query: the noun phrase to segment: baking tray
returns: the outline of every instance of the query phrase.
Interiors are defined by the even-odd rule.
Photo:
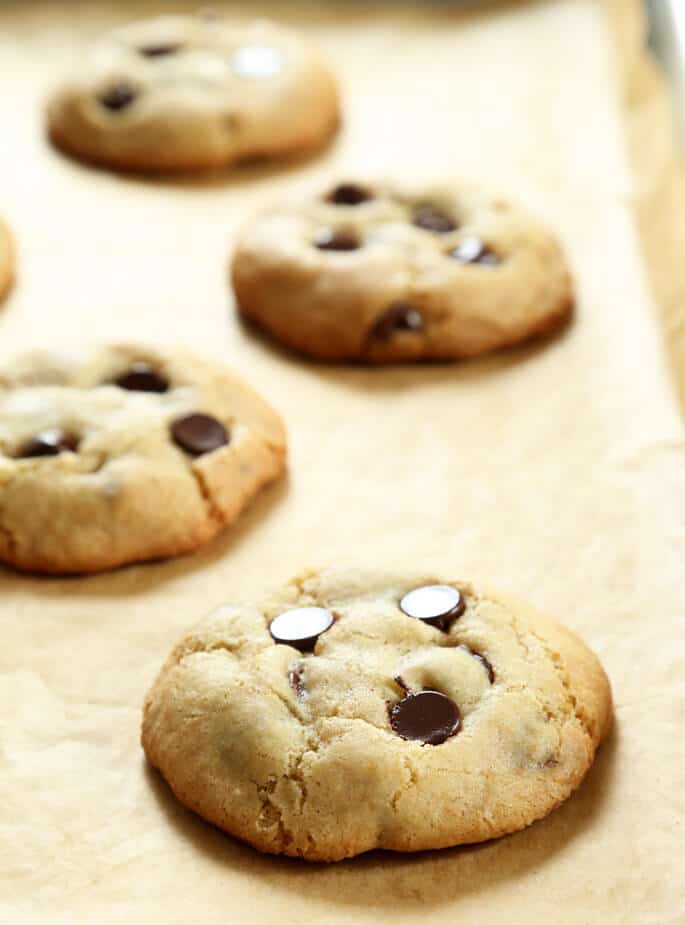
[[[265,493],[233,529],[194,556],[83,579],[41,579],[0,571],[0,921],[11,923],[298,923],[450,922],[681,923],[685,917],[681,859],[684,693],[682,560],[685,552],[685,444],[678,388],[683,367],[683,171],[673,131],[670,97],[662,74],[645,52],[644,8],[632,0],[540,0],[467,9],[429,4],[216,3],[239,16],[267,14],[300,28],[321,44],[342,78],[346,118],[337,142],[318,159],[280,167],[264,164],[209,178],[156,180],[120,177],[72,163],[45,144],[40,111],[45,94],[83,42],[110,24],[186,3],[16,2],[0,5],[0,72],[4,78],[0,207],[16,232],[18,284],[0,313],[0,357],[27,347],[135,338],[187,346],[229,362],[273,402],[288,422],[290,476]],[[182,810],[143,761],[137,737],[142,697],[170,647],[189,625],[221,601],[277,583],[308,563],[331,562],[443,570],[513,592],[566,621],[598,651],[613,681],[617,724],[582,789],[557,812],[520,834],[478,847],[408,856],[378,853],[327,867],[260,856]],[[423,179],[469,175],[523,200],[558,230],[573,266],[579,298],[573,326],[551,341],[464,364],[370,370],[304,363],[256,338],[237,323],[227,284],[227,258],[235,231],[248,214],[276,197],[357,172]]]

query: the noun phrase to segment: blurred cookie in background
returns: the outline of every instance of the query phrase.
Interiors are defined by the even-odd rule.
[[[397,185],[354,181],[335,184],[315,195],[270,208],[247,225],[239,238],[232,260],[231,275],[239,311],[284,345],[321,360],[379,363],[412,360],[446,360],[470,357],[548,333],[569,319],[573,306],[573,285],[562,250],[552,232],[524,209],[469,183],[458,183],[419,189],[401,188]]]
[[[280,418],[261,398],[223,366],[178,351],[129,346],[102,348],[90,356],[32,353],[0,369],[0,560],[22,570],[50,573],[90,573],[137,561],[163,558],[193,551],[233,522],[263,486],[283,472],[285,461],[285,432]]]
[[[165,16],[120,27],[103,36],[76,67],[73,76],[54,93],[47,110],[48,132],[53,142],[73,156],[116,169],[150,171],[188,171],[223,167],[252,157],[286,157],[318,148],[331,137],[340,120],[336,81],[320,54],[295,32],[262,19],[242,25],[212,14],[192,16]]]

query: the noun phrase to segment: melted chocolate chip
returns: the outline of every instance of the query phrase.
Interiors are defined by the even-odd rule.
[[[303,698],[306,694],[306,690],[304,686],[303,674],[304,670],[302,665],[298,665],[297,667],[291,669],[288,674],[288,679],[291,686],[299,698]]]
[[[429,204],[421,204],[414,209],[412,221],[414,225],[423,229],[437,233],[443,234],[453,231],[458,227],[454,220],[445,212]]]
[[[320,233],[315,239],[314,243],[317,248],[321,250],[342,251],[352,251],[358,249],[360,245],[357,236],[351,232],[327,230]]]
[[[328,194],[327,200],[332,203],[338,205],[355,206],[374,199],[372,193],[359,185],[349,183],[339,185]]]
[[[465,603],[460,591],[450,585],[429,585],[414,589],[403,596],[399,605],[401,610],[409,616],[436,627],[443,631],[447,631],[451,623],[464,613]]]
[[[377,320],[372,329],[372,336],[378,340],[389,340],[395,333],[403,331],[415,333],[421,331],[424,326],[424,319],[420,312],[408,303],[398,302],[390,306]]]
[[[99,96],[99,100],[102,105],[109,110],[116,112],[122,110],[132,104],[137,96],[137,92],[130,84],[120,83],[112,86]]]
[[[223,425],[214,417],[199,413],[193,413],[178,419],[172,423],[171,428],[172,437],[178,446],[192,455],[199,456],[213,451],[229,443],[229,436]]]
[[[391,727],[397,735],[406,740],[419,740],[424,744],[439,745],[458,732],[461,725],[461,718],[459,708],[450,698],[436,691],[426,690],[413,693],[409,693],[389,710]]]
[[[319,607],[302,607],[284,611],[272,620],[269,629],[272,637],[276,643],[290,645],[303,652],[312,651],[319,636],[328,630],[333,625],[334,619],[333,614],[327,609]]]
[[[18,454],[19,458],[30,458],[54,456],[66,451],[75,452],[78,447],[79,440],[74,434],[66,432],[58,428],[54,428],[43,431],[28,441],[21,448]]]
[[[494,670],[491,664],[487,658],[479,653],[474,651],[467,646],[463,645],[461,647],[482,664],[486,671],[490,684],[494,684],[495,677]]]
[[[179,43],[152,43],[138,48],[139,53],[144,56],[150,58],[154,58],[166,56],[174,54],[180,50],[181,46]]]
[[[136,362],[131,364],[128,370],[115,380],[115,384],[124,390],[160,393],[165,393],[169,387],[169,381],[162,376],[149,364],[142,362]]]
[[[453,250],[448,255],[464,264],[471,264],[496,265],[500,263],[500,257],[495,253],[478,237],[470,237],[465,239]]]

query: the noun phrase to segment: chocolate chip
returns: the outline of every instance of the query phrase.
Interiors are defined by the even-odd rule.
[[[403,596],[399,605],[401,610],[409,616],[445,631],[449,629],[450,624],[465,611],[465,603],[460,591],[450,585],[428,585],[414,589]]]
[[[145,45],[138,48],[139,53],[144,56],[150,58],[155,58],[169,55],[177,53],[182,46],[178,43],[158,43]]]
[[[490,684],[493,684],[495,679],[494,669],[488,659],[484,656],[474,651],[467,646],[463,645],[461,647],[482,664],[487,673]]]
[[[331,203],[339,205],[355,206],[374,199],[372,193],[359,185],[348,183],[339,185],[328,194],[327,199]]]
[[[356,235],[351,232],[341,231],[327,230],[320,233],[315,239],[314,243],[317,248],[321,250],[344,251],[352,251],[359,248],[359,241]]]
[[[412,221],[414,225],[426,230],[438,233],[447,233],[453,231],[458,227],[454,220],[445,212],[429,204],[421,204],[414,209]]]
[[[211,416],[199,413],[193,413],[178,419],[172,423],[171,430],[173,439],[182,449],[195,456],[207,454],[229,443],[229,436],[224,427],[218,420]]]
[[[296,667],[291,669],[288,674],[288,679],[291,686],[299,698],[303,698],[306,694],[306,690],[304,685],[303,674],[304,670],[302,664]]]
[[[398,302],[390,306],[377,320],[372,329],[372,336],[379,340],[389,340],[396,332],[405,331],[415,333],[421,331],[424,326],[424,319],[420,312],[408,303]]]
[[[169,381],[162,376],[151,366],[144,362],[133,362],[127,371],[115,380],[115,384],[124,390],[160,393],[165,393],[169,387]]]
[[[269,629],[272,637],[276,643],[290,645],[303,652],[312,651],[319,636],[326,631],[333,625],[334,619],[333,614],[327,609],[319,607],[302,607],[284,611],[272,620]]]
[[[500,263],[500,257],[495,253],[478,237],[470,237],[464,239],[456,248],[449,252],[449,256],[464,264],[471,264],[476,263],[486,265],[496,265]]]
[[[112,86],[99,96],[100,103],[106,108],[112,111],[119,111],[130,105],[137,98],[137,91],[128,84],[122,83]]]
[[[458,706],[448,697],[436,691],[425,690],[414,693],[409,693],[389,710],[392,730],[404,740],[419,740],[424,744],[439,745],[458,732],[461,725],[461,718]]]
[[[43,431],[23,445],[18,454],[19,458],[29,458],[54,456],[66,451],[75,452],[78,446],[79,440],[74,434],[66,432],[58,428],[54,428]]]

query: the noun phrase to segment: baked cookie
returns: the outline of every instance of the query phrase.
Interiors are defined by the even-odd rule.
[[[51,573],[85,573],[111,568],[125,563],[167,557],[195,550],[233,520],[264,484],[275,478],[284,468],[285,440],[281,419],[257,395],[224,368],[178,352],[124,346],[102,349],[87,361],[34,353],[0,371],[0,560],[24,570]]]
[[[74,77],[57,91],[48,107],[48,134],[59,147],[80,158],[123,170],[174,171],[223,167],[243,159],[262,156],[288,156],[321,146],[332,134],[340,118],[336,82],[318,53],[295,33],[264,20],[239,25],[212,15],[192,16],[166,16],[121,27],[104,36],[81,65]]]
[[[9,231],[0,219],[0,299],[4,296],[11,285],[13,278],[13,251],[11,237]]]
[[[560,247],[548,229],[522,209],[467,183],[412,191],[385,184],[342,183],[319,196],[270,209],[247,226],[239,240],[232,261],[232,280],[239,310],[281,342],[305,354],[328,361],[358,360],[376,363],[425,359],[455,359],[473,356],[552,331],[571,315],[573,300],[571,280]]]
[[[180,801],[206,819],[261,850],[317,860],[337,860],[377,848],[410,852],[481,841],[516,831],[547,815],[579,785],[611,723],[611,697],[608,679],[594,654],[568,630],[519,603],[432,575],[394,578],[381,574],[334,571],[304,573],[278,592],[249,603],[224,605],[176,646],[145,701],[141,740],[150,763],[159,769]]]

